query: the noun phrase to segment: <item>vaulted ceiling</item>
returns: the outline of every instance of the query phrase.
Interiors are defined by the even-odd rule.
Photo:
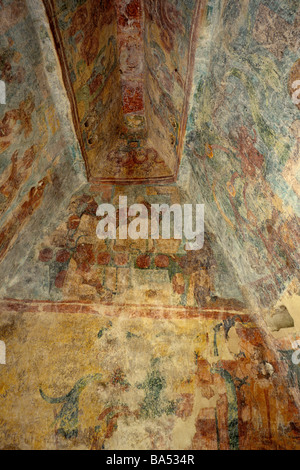
[[[300,77],[300,0],[0,0],[0,80],[6,84],[6,103],[0,105],[0,340],[7,344],[8,362],[0,385],[3,421],[0,431],[1,446],[68,448],[76,439],[81,448],[118,448],[143,443],[148,448],[247,448],[299,448],[300,379],[298,362],[300,338],[300,229],[300,119],[299,115]],[[205,204],[205,242],[202,250],[186,251],[184,239],[98,240],[96,233],[98,204],[111,204],[117,209],[120,196],[126,196],[130,204]],[[85,391],[78,409],[78,391],[97,370],[104,381],[89,402]],[[54,426],[51,404],[60,402],[63,409],[54,411],[58,419]],[[76,411],[60,398],[75,398]],[[111,402],[125,405],[111,414]],[[163,393],[157,397],[157,382]]]
[[[300,11],[298,1],[236,0],[105,0],[5,0],[0,11],[0,71],[7,90],[7,105],[0,108],[0,165],[1,175],[0,198],[0,277],[5,280],[0,288],[1,296],[60,299],[61,291],[49,288],[49,273],[39,259],[41,249],[47,248],[46,238],[65,222],[77,199],[92,200],[92,208],[102,201],[115,203],[115,194],[128,191],[133,202],[172,202],[205,203],[206,236],[217,260],[215,290],[222,298],[242,299],[260,308],[273,307],[290,288],[295,295],[299,290],[299,131],[300,127],[298,93],[300,45],[299,38]],[[62,266],[58,265],[51,272],[50,285],[54,284]],[[158,183],[166,188],[149,187]],[[81,218],[84,211],[72,216]]]
[[[89,182],[137,183],[148,182],[170,182],[176,179],[182,153],[193,74],[193,66],[199,27],[203,10],[202,2],[194,0],[188,2],[180,1],[175,3],[164,0],[118,0],[67,2],[44,0],[62,67],[64,81],[71,104],[74,124],[85,162]]]

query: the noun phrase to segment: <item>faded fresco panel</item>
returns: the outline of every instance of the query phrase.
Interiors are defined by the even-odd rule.
[[[119,309],[119,317],[113,307],[73,304],[2,304],[0,335],[5,339],[7,350],[7,365],[1,367],[0,391],[1,411],[0,439],[2,448],[27,449],[230,449],[299,449],[299,416],[292,397],[283,379],[278,374],[282,367],[272,352],[266,348],[264,337],[250,317],[242,312],[236,314],[216,311],[201,314],[180,310],[157,309],[156,319],[150,318],[153,314],[144,307]]]

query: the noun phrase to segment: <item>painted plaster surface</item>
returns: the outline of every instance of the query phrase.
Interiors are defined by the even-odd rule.
[[[97,305],[70,305],[60,309],[50,304],[6,305],[2,303],[0,331],[7,344],[7,366],[1,373],[1,444],[3,448],[59,449],[232,449],[279,448],[294,449],[298,447],[299,420],[295,406],[284,381],[278,377],[277,365],[273,355],[265,348],[263,336],[248,315],[211,312],[192,318],[181,318],[188,313],[171,311],[172,320],[162,319],[167,311],[156,309],[157,319],[141,317],[147,314],[147,308],[128,308],[117,317],[116,309]]]
[[[49,35],[50,31],[45,22],[45,15],[42,8],[36,8],[34,14],[32,10],[32,2],[24,2],[15,1],[1,3],[1,27],[0,38],[1,60],[1,78],[6,84],[6,104],[1,106],[0,115],[0,165],[1,169],[0,188],[0,259],[3,259],[14,244],[22,230],[30,226],[35,214],[42,208],[43,217],[50,224],[55,215],[46,208],[52,206],[54,199],[57,209],[63,202],[64,194],[75,184],[80,187],[84,180],[84,171],[79,151],[69,119],[71,115],[68,102],[57,72],[57,63]],[[46,60],[47,68],[43,67]],[[36,30],[36,24],[41,26]],[[38,16],[37,21],[33,14]]]
[[[202,250],[189,252],[185,250],[186,240],[175,240],[151,239],[151,205],[160,201],[172,205],[181,203],[180,194],[176,186],[152,186],[132,188],[104,186],[99,196],[99,187],[96,194],[82,192],[71,199],[65,219],[52,233],[48,235],[38,247],[31,262],[43,271],[44,289],[40,281],[35,283],[35,291],[31,290],[33,299],[76,300],[102,301],[117,303],[143,303],[157,305],[174,305],[205,306],[227,301],[242,305],[243,297],[226,265],[224,255],[214,247],[214,237],[208,233]],[[117,208],[119,203],[119,196],[127,196],[128,206],[135,201],[149,208],[148,215],[149,239],[121,240],[118,233],[121,229],[119,215],[117,211],[117,240],[100,240],[95,236],[97,225],[101,218],[96,216],[98,204],[104,201],[111,203]],[[223,281],[225,277],[232,280],[232,287],[224,290]],[[19,292],[17,297],[21,299],[25,292]],[[128,225],[132,221],[129,216]]]
[[[6,99],[0,109],[0,449],[85,449],[89,450],[154,449],[179,450],[300,449],[300,405],[299,162],[300,122],[297,84],[299,80],[299,2],[270,0],[185,0],[119,0],[111,1],[73,0],[1,0],[0,5],[0,78],[6,85]],[[119,196],[126,196],[132,204],[205,204],[205,243],[200,251],[185,251],[185,240],[100,240],[96,235],[98,204],[109,203],[118,208]],[[122,228],[117,212],[117,233]]]
[[[239,2],[231,1],[225,2],[219,7],[217,2],[209,2],[211,7],[207,10],[206,25],[199,39],[196,70],[194,80],[194,99],[190,114],[185,151],[192,169],[189,184],[183,179],[183,186],[192,188],[191,195],[206,203],[208,209],[206,221],[213,233],[218,233],[220,242],[226,248],[235,270],[253,303],[262,307],[274,304],[290,283],[299,277],[299,110],[292,87],[299,78],[299,2],[263,2],[254,0]]]
[[[126,0],[117,0],[97,3],[90,0],[70,3],[55,0],[44,1],[61,62],[65,85],[72,105],[73,119],[86,165],[89,181],[136,183],[146,181],[171,181],[175,179],[182,153],[182,144],[187,117],[186,106],[190,92],[190,74],[195,50],[193,33],[201,19],[201,2],[185,2]]]

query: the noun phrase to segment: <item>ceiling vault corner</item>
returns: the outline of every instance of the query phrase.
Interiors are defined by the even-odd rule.
[[[109,0],[97,2],[87,0],[74,7],[70,4],[62,4],[54,0],[43,0],[54,39],[62,70],[64,82],[71,105],[74,124],[86,167],[89,183],[139,184],[144,183],[168,183],[176,180],[182,153],[192,84],[196,45],[206,0],[196,0],[186,5],[183,1],[180,10],[169,1],[157,0]]]

